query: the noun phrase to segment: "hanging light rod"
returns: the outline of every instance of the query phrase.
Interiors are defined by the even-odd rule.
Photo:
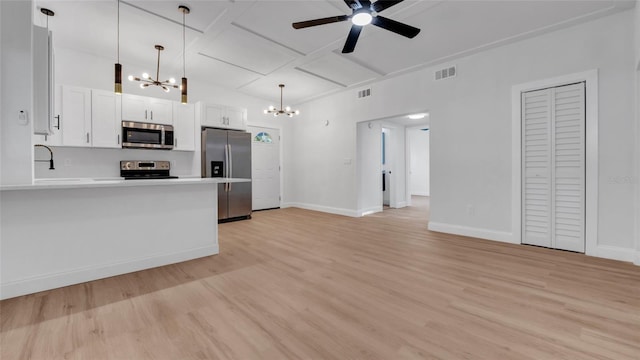
[[[183,76],[181,79],[181,87],[180,85],[181,93],[181,104],[187,104],[188,100],[188,87],[186,75],[186,37],[185,39],[186,20],[185,19],[186,15],[190,13],[190,9],[187,6],[181,5],[177,9],[182,13],[183,21],[183,64]]]
[[[285,115],[291,117],[293,117],[293,115],[299,115],[299,110],[293,110],[288,106],[284,108],[283,107],[283,88],[286,86],[283,84],[279,84],[278,86],[279,86],[281,91],[280,102],[280,107],[281,108],[277,109],[272,105],[268,107],[270,108],[263,110],[264,114],[273,114],[274,116]]]
[[[148,73],[143,73],[142,78],[136,77],[129,75],[128,80],[131,81],[141,81],[140,87],[144,88],[148,87],[152,85],[161,87],[165,92],[169,92],[171,87],[175,88],[179,88],[179,86],[175,84],[175,78],[171,78],[168,80],[163,81],[159,81],[160,52],[165,48],[161,45],[155,45],[155,49],[158,50],[157,71],[155,79],[151,77]]]

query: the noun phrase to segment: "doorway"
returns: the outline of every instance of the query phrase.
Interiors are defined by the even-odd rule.
[[[428,113],[424,112],[417,118],[409,118],[408,114],[357,123],[357,157],[358,207],[357,214],[361,216],[389,209],[398,209],[411,205],[411,196],[409,188],[409,150],[407,140],[407,128],[428,123]]]
[[[252,133],[252,196],[253,210],[275,209],[280,207],[281,197],[280,172],[281,171],[280,158],[280,133],[279,129],[262,127],[248,126],[248,130]]]

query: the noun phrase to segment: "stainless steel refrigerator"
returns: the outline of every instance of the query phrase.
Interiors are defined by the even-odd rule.
[[[241,178],[251,179],[251,134],[243,131],[225,130],[209,128],[202,128],[202,177]],[[250,218],[252,209],[252,185],[250,181],[240,183],[224,183],[218,184],[218,218],[219,222],[231,220]]]

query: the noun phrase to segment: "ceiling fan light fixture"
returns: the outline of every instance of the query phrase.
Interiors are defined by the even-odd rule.
[[[352,23],[355,25],[359,26],[363,26],[367,25],[371,23],[373,18],[370,12],[366,10],[364,10],[354,14],[351,19]]]

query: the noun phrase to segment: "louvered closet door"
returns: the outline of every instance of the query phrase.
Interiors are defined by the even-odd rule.
[[[523,93],[522,97],[523,141],[523,166],[522,170],[523,185],[523,243],[544,246],[573,251],[584,252],[585,236],[585,97],[584,82],[560,87]]]
[[[551,108],[552,102],[550,90],[539,90],[522,94],[522,161],[522,189],[523,193],[522,200],[523,207],[522,214],[523,243],[548,247],[552,247],[551,224],[551,155]]]

